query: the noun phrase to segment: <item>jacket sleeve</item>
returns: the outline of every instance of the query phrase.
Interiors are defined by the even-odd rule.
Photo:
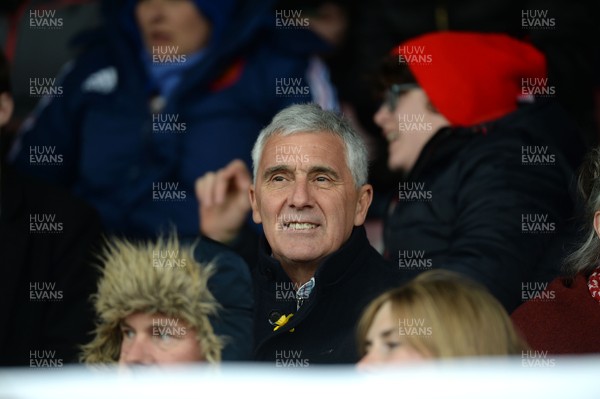
[[[79,116],[75,105],[81,101],[81,92],[79,83],[74,75],[74,62],[65,65],[55,82],[52,92],[52,96],[48,95],[41,98],[31,115],[24,121],[14,145],[9,155],[9,160],[19,171],[68,188],[73,182],[77,173],[79,140],[76,125]]]
[[[456,195],[457,214],[449,253],[442,263],[441,267],[464,273],[485,284],[509,311],[520,304],[522,284],[534,281],[536,268],[545,254],[559,239],[565,214],[570,211],[567,178],[559,165],[535,165],[522,163],[522,142],[518,140],[492,140],[463,163],[456,186],[460,188]]]
[[[249,268],[241,258],[226,247],[207,238],[202,238],[201,244],[196,247],[195,259],[201,262],[214,262],[216,266],[216,272],[210,279],[208,283],[211,292],[221,307],[217,316],[210,319],[215,333],[225,339],[225,346],[222,353],[222,361],[243,361],[251,359],[253,338],[253,316],[254,304],[252,284]]]

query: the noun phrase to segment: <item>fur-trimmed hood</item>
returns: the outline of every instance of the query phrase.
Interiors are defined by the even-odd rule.
[[[214,273],[214,265],[202,265],[193,259],[193,246],[182,246],[173,234],[168,239],[160,238],[154,241],[142,243],[134,243],[120,239],[109,240],[102,256],[103,274],[98,284],[98,292],[92,296],[98,319],[94,339],[88,344],[84,346],[81,360],[86,363],[113,363],[118,361],[122,339],[120,329],[120,322],[129,315],[136,312],[159,313],[171,317],[179,317],[188,322],[190,326],[196,329],[198,342],[206,360],[212,364],[220,361],[223,342],[214,332],[208,317],[215,315],[219,306],[207,286],[208,279]]]

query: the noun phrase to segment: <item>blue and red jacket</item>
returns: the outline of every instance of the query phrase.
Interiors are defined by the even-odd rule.
[[[198,209],[194,191],[195,178],[223,167],[237,157],[251,165],[250,152],[258,133],[279,110],[293,103],[319,101],[328,97],[335,106],[334,92],[325,71],[314,56],[325,48],[323,42],[307,29],[278,29],[273,22],[272,2],[254,3],[240,1],[218,44],[208,48],[197,65],[187,69],[181,81],[165,102],[151,102],[152,86],[142,60],[140,48],[123,16],[122,2],[111,0],[102,4],[107,21],[102,28],[80,39],[84,50],[79,57],[65,66],[50,95],[43,98],[31,117],[25,121],[11,156],[16,167],[22,171],[69,188],[98,210],[108,231],[135,237],[149,237],[175,226],[180,234],[191,236],[199,233]],[[289,91],[290,81],[297,87]]]

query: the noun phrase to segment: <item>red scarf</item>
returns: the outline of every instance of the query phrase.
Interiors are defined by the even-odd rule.
[[[595,269],[595,271],[589,276],[588,281],[588,287],[591,295],[594,299],[600,303],[600,267],[599,267]]]

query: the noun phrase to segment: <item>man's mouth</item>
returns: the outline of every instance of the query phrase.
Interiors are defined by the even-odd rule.
[[[311,223],[303,222],[292,222],[288,223],[284,223],[283,225],[283,229],[286,230],[309,230],[317,228],[319,225]]]

